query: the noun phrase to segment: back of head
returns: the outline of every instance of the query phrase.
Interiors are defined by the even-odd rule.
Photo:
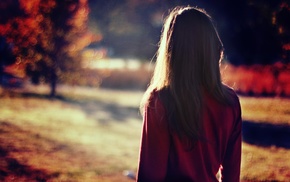
[[[222,54],[222,43],[209,15],[204,11],[196,8],[188,7],[176,8],[171,11],[165,22],[157,55],[157,59],[153,77],[147,93],[152,89],[161,90],[166,88],[170,93],[174,107],[173,112],[177,112],[174,114],[177,118],[170,121],[170,125],[173,131],[176,131],[181,137],[184,136],[195,142],[199,137],[202,117],[202,109],[204,92],[206,92],[218,100],[224,103],[229,103],[230,100],[221,81],[220,71],[219,67]]]
[[[203,10],[187,7],[185,8],[176,8],[169,15],[164,27],[157,58],[157,70],[159,65],[167,68],[165,75],[168,77],[163,79],[170,85],[179,83],[186,87],[193,84],[196,86],[198,85],[204,87],[209,90],[213,89],[214,85],[220,82],[219,64],[221,56],[222,44],[209,16]]]

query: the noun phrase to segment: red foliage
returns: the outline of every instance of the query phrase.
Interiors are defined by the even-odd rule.
[[[290,49],[290,43],[286,44],[285,43],[282,47],[284,50],[289,51]]]
[[[242,94],[260,96],[285,96],[290,97],[290,64],[277,63],[273,65],[265,65],[243,66],[223,65],[224,69],[222,76],[225,83],[230,86],[234,88],[238,93]]]

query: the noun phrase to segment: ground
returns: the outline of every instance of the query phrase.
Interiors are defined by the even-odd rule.
[[[135,172],[137,166],[140,135],[142,120],[138,110],[138,105],[142,96],[143,91],[131,91],[61,86],[58,91],[59,95],[54,100],[45,96],[49,88],[43,87],[30,87],[24,93],[10,92],[0,98],[0,181],[104,181],[134,181],[125,175],[130,171]],[[240,97],[244,121],[243,130],[253,135],[244,136],[241,177],[243,181],[285,181],[290,178],[290,151],[288,134],[282,135],[286,140],[277,144],[276,140],[282,137],[277,134],[289,131],[290,117],[289,99],[275,98],[254,98]],[[257,138],[263,139],[269,138],[262,143]]]

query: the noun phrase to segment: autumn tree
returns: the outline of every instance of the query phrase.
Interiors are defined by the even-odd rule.
[[[11,64],[15,63],[16,59],[12,51],[12,45],[8,43],[6,38],[4,37],[6,36],[0,36],[0,83],[2,76],[4,67]],[[15,15],[20,12],[17,8],[13,7],[13,4],[17,3],[15,1],[14,3],[11,1],[5,2],[1,1],[0,4],[1,15],[0,18],[0,24],[5,24],[9,18],[7,17],[13,17],[11,16]]]
[[[59,80],[63,80],[72,75],[71,73],[75,72],[81,67],[81,58],[80,53],[83,48],[90,43],[90,36],[88,36],[86,27],[89,8],[86,0],[32,0],[28,1],[24,0],[15,1],[12,0],[19,10],[4,23],[0,25],[1,34],[7,38],[7,41],[12,43],[14,48],[14,52],[17,57],[19,64],[24,64],[26,67],[26,74],[31,78],[33,83],[38,83],[41,81],[49,83],[51,90],[50,95],[55,97],[56,91],[56,86]]]
[[[0,37],[0,81],[1,83],[1,78],[3,71],[3,70],[5,66],[13,64],[16,60],[14,54],[13,54],[11,45],[7,43],[6,39],[4,37]]]
[[[285,1],[283,1],[274,13],[273,18],[273,25],[274,23],[277,27],[279,38],[280,38],[283,50],[282,55],[284,62],[289,63],[290,63],[290,23],[289,25],[290,19],[290,3]]]

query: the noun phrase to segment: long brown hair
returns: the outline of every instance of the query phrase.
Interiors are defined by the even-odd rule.
[[[223,53],[223,46],[215,27],[213,25],[211,17],[203,10],[191,7],[179,7],[172,10],[165,21],[157,54],[157,58],[154,73],[150,84],[144,96],[140,106],[142,108],[148,102],[149,96],[153,90],[169,90],[171,101],[177,119],[170,120],[169,125],[172,131],[174,131],[181,137],[185,137],[193,141],[197,141],[201,134],[200,130],[202,123],[202,113],[204,93],[209,94],[218,101],[225,104],[231,104],[230,94],[221,81],[220,68],[220,63]]]

